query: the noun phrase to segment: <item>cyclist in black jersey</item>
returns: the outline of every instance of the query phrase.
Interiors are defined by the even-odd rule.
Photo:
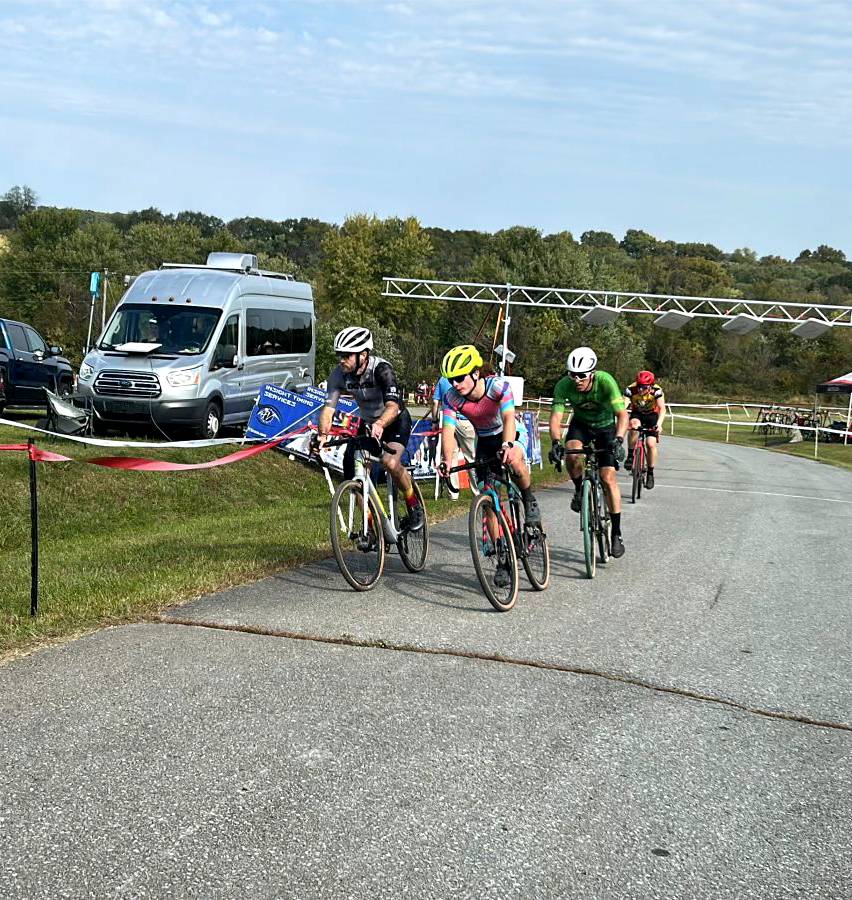
[[[411,433],[411,420],[392,366],[387,360],[373,354],[373,336],[367,328],[351,326],[340,331],[335,338],[334,347],[339,363],[328,377],[326,402],[320,414],[318,425],[320,448],[328,440],[335,408],[342,393],[352,395],[358,404],[362,422],[362,431],[380,443],[384,442],[394,449],[395,453],[382,453],[381,460],[383,466],[393,479],[405,498],[408,509],[409,528],[413,531],[421,529],[425,519],[424,512],[416,496],[411,476],[403,464],[403,454]],[[348,480],[354,477],[354,443],[347,446],[343,464],[344,475]]]

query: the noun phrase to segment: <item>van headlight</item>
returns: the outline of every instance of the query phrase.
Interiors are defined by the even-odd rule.
[[[80,364],[78,377],[81,381],[88,381],[95,375],[95,369],[91,366],[84,362]]]
[[[196,385],[200,384],[200,367],[196,367],[192,369],[187,369],[170,372],[166,375],[166,380],[170,386],[177,387]]]

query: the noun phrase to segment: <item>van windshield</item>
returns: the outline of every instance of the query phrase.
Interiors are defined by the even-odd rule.
[[[112,350],[126,343],[135,342],[160,344],[156,354],[189,355],[202,353],[209,342],[222,310],[191,306],[153,306],[149,304],[135,304],[130,303],[119,306],[98,347],[102,350]]]

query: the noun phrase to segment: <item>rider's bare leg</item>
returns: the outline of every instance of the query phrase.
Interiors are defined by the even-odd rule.
[[[656,465],[658,452],[658,443],[656,437],[648,436],[646,440],[648,451],[648,465],[653,469]]]

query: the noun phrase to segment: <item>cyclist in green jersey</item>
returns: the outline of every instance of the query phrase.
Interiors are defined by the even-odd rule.
[[[555,385],[550,421],[550,432],[552,443],[549,459],[555,463],[563,458],[565,449],[580,450],[584,443],[592,443],[596,449],[606,451],[598,455],[601,475],[612,520],[611,545],[612,556],[617,558],[625,554],[621,530],[621,496],[616,477],[615,465],[624,461],[626,456],[624,438],[630,424],[624,397],[614,379],[608,372],[597,370],[597,356],[591,348],[581,346],[570,353],[567,362],[568,374]],[[583,462],[580,454],[568,454],[567,468],[576,489],[570,507],[578,513],[581,508],[581,491],[583,472]],[[566,407],[570,406],[573,411],[564,446],[562,442],[562,425]]]

